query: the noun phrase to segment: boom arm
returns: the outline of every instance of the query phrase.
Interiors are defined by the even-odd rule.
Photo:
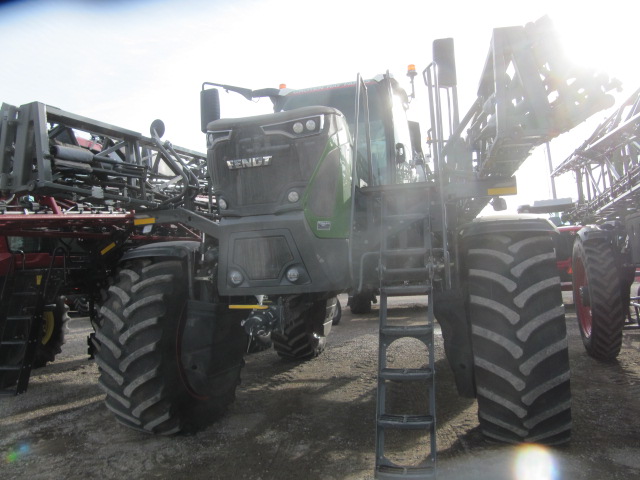
[[[605,75],[572,66],[562,53],[550,20],[545,16],[536,22],[522,27],[495,28],[479,86],[477,99],[460,124],[453,124],[452,133],[442,149],[441,173],[451,188],[450,196],[455,197],[469,190],[469,186],[459,185],[470,182],[504,182],[512,177],[534,148],[571,129],[595,113],[613,104],[613,97],[606,92],[618,85]],[[483,196],[463,200],[464,219],[474,218],[491,199],[489,188]],[[443,86],[434,81],[431,86],[437,96],[442,88],[450,90],[451,86]],[[435,64],[436,73],[441,65]]]

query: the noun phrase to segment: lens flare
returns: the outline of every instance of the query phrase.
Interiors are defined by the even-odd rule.
[[[10,464],[8,463],[13,463],[19,460],[20,458],[29,453],[30,449],[29,445],[23,444],[18,447],[12,450],[6,454],[5,459],[5,463]]]
[[[559,478],[555,459],[548,449],[539,445],[527,444],[518,448],[514,464],[514,480],[556,480]]]

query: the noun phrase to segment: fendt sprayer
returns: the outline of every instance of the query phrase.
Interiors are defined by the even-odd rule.
[[[410,70],[410,96],[389,73],[367,80],[299,90],[277,89],[255,90],[205,82],[201,93],[202,127],[207,143],[206,159],[192,152],[181,152],[161,139],[163,124],[154,121],[151,138],[61,111],[40,103],[2,107],[0,188],[7,207],[0,220],[5,237],[52,237],[55,248],[36,278],[24,260],[28,252],[9,250],[3,274],[2,353],[2,376],[24,371],[26,335],[11,334],[15,322],[41,330],[42,308],[54,295],[47,293],[56,285],[61,296],[72,287],[89,297],[96,331],[93,341],[107,408],[125,425],[148,433],[171,434],[191,427],[220,412],[234,399],[249,337],[271,340],[278,355],[288,359],[309,359],[323,351],[339,293],[350,292],[353,310],[367,310],[374,295],[380,298],[379,356],[376,425],[376,474],[378,478],[431,478],[435,473],[434,318],[441,324],[447,357],[460,395],[478,398],[479,420],[484,435],[503,442],[563,443],[569,439],[571,427],[569,369],[564,314],[552,240],[555,230],[549,221],[525,217],[475,218],[490,203],[500,210],[504,195],[516,192],[514,173],[535,147],[568,130],[611,103],[608,79],[591,71],[573,69],[560,52],[551,24],[545,17],[532,25],[494,29],[476,100],[461,122],[458,113],[453,39],[434,41],[434,61],[422,72],[429,98],[430,125],[424,151],[419,124],[407,121],[406,111],[415,91],[416,70]],[[275,113],[244,118],[220,119],[219,88],[252,98],[271,98]],[[387,432],[406,429],[417,430],[426,443],[423,462],[412,466],[387,455]],[[388,296],[424,295],[429,301],[420,324],[401,324],[387,317]],[[396,368],[388,353],[392,342],[410,338],[425,346],[422,368]],[[398,411],[388,397],[400,386],[419,386],[426,395],[419,412]],[[27,276],[40,307],[29,311],[17,300],[26,287],[15,279]]]
[[[563,219],[577,231],[573,245],[571,264],[573,274],[572,285],[578,323],[586,351],[596,359],[611,360],[616,358],[621,348],[624,329],[640,325],[638,294],[632,296],[630,291],[640,264],[640,148],[638,142],[640,135],[640,89],[630,96],[566,159],[552,173],[552,178],[570,173],[574,175],[577,188],[577,201],[569,204],[562,215]],[[630,305],[636,314],[634,319],[630,314]]]

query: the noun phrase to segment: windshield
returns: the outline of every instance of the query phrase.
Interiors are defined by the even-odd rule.
[[[358,175],[361,181],[360,183],[365,185],[389,183],[387,163],[388,153],[388,145],[392,145],[393,134],[391,125],[386,125],[389,109],[383,106],[387,97],[384,90],[386,84],[370,81],[367,84],[369,103],[369,110],[373,179],[369,178],[369,168],[364,165],[364,159],[360,158],[358,162]],[[275,110],[291,110],[305,106],[320,105],[335,108],[343,113],[347,121],[352,136],[355,132],[356,111],[355,113],[356,86],[355,82],[316,88],[297,90],[279,98],[275,106]],[[365,131],[362,117],[359,129],[358,150],[362,152],[366,151]],[[391,139],[388,144],[387,139]]]
[[[407,120],[402,104],[402,99],[397,95],[391,95],[391,89],[388,81],[366,81],[369,110],[369,123],[372,161],[371,170],[364,164],[363,158],[358,159],[358,175],[360,185],[377,185],[412,181],[410,172],[406,171],[413,160]],[[287,111],[302,107],[318,105],[332,107],[342,112],[347,121],[352,136],[355,132],[356,111],[355,113],[356,87],[355,82],[298,90],[276,98],[274,107],[275,111]],[[359,130],[358,152],[366,152],[364,117],[361,110]],[[396,162],[396,145],[399,141],[404,145],[407,158],[401,164]]]
[[[276,111],[290,110],[306,106],[319,105],[335,108],[342,112],[345,116],[352,132],[355,130],[355,102],[356,88],[355,83],[347,83],[323,87],[297,90],[277,99],[275,107]],[[381,119],[379,104],[380,102],[380,96],[379,92],[371,92],[371,90],[379,90],[375,82],[370,82],[367,86],[370,91],[370,115],[372,119],[376,118]]]

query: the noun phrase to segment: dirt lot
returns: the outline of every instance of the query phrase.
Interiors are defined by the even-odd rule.
[[[366,316],[353,316],[344,308],[342,322],[333,329],[326,351],[317,359],[304,363],[282,362],[272,350],[248,356],[236,401],[223,419],[193,435],[157,438],[134,432],[116,423],[102,402],[103,395],[97,384],[97,366],[86,357],[86,335],[91,331],[86,319],[71,319],[67,345],[55,363],[35,372],[26,395],[0,399],[0,475],[2,479],[160,478],[282,480],[306,479],[347,480],[373,479],[375,393],[377,353],[377,310]],[[570,334],[574,427],[571,445],[538,453],[486,442],[478,431],[475,402],[458,397],[442,349],[442,338],[437,336],[438,479],[589,479],[640,479],[640,330],[626,330],[622,352],[616,363],[603,364],[590,359],[584,352],[573,312],[568,308],[567,323]],[[419,315],[419,298],[394,299],[396,315]],[[415,449],[415,442],[405,438],[397,446],[407,458],[420,459],[423,450]],[[534,476],[546,461],[553,463],[549,474]],[[518,474],[518,465],[528,465],[527,474]]]

